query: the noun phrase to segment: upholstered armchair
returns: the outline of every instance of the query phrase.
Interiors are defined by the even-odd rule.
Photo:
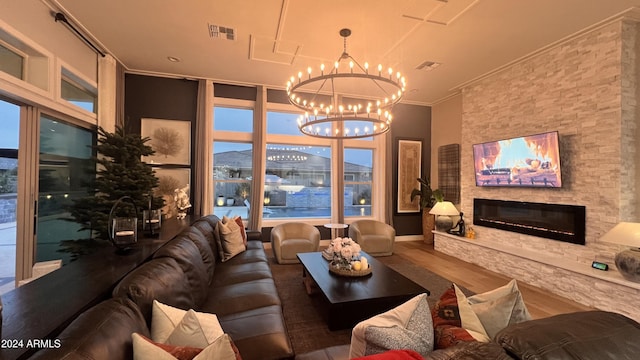
[[[277,225],[272,229],[270,239],[274,255],[278,264],[287,264],[298,263],[297,253],[310,252],[314,252],[319,251],[320,233],[316,227],[305,223],[291,222]]]
[[[387,256],[392,255],[395,241],[395,229],[386,223],[374,220],[359,220],[352,223],[349,227],[349,237],[351,238],[361,246],[362,250],[373,256]]]

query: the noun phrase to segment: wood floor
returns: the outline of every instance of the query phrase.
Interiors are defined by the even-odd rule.
[[[432,245],[428,245],[420,241],[404,241],[394,243],[394,253],[406,259],[462,286],[476,293],[481,293],[504,285],[511,280],[509,277],[487,270],[479,266],[465,262],[434,250]],[[593,309],[568,299],[552,294],[545,290],[519,282],[518,285],[529,311],[534,319],[541,318],[563,313],[587,310]],[[433,296],[440,296],[440,294],[433,294]]]

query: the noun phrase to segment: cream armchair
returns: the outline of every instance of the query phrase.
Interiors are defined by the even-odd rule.
[[[374,220],[359,220],[352,223],[349,227],[349,237],[351,238],[361,246],[362,250],[373,256],[387,256],[392,255],[395,238],[395,229],[386,223]]]
[[[314,252],[319,251],[320,233],[316,227],[305,223],[290,222],[277,225],[272,229],[270,239],[272,247],[276,260],[279,264],[287,264],[298,263],[297,253],[310,252]]]

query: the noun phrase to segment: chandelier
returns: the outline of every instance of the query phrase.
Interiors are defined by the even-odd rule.
[[[347,139],[370,137],[386,133],[390,128],[393,117],[391,111],[393,106],[399,102],[405,92],[406,82],[400,72],[394,72],[391,67],[384,71],[382,65],[370,71],[369,64],[365,62],[363,66],[347,53],[346,40],[351,33],[351,29],[341,29],[340,34],[344,39],[344,50],[331,69],[325,72],[325,65],[321,63],[318,75],[309,67],[306,73],[298,72],[297,78],[293,75],[287,83],[286,91],[291,104],[305,112],[298,119],[298,128],[304,134],[318,138]],[[370,88],[369,93],[375,93],[370,101],[344,100],[339,90],[344,85],[352,91]]]

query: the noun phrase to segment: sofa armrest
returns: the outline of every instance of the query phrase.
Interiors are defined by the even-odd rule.
[[[247,240],[260,241],[262,241],[262,234],[260,231],[254,230],[246,230]]]

